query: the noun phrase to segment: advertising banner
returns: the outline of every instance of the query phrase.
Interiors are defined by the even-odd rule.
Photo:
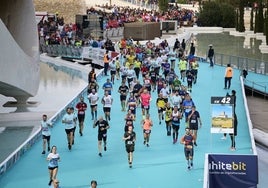
[[[233,133],[234,131],[233,121],[234,117],[233,106],[234,102],[232,97],[230,96],[227,96],[223,97],[211,97],[211,113],[212,111],[211,120],[212,124],[211,129],[211,133]]]
[[[258,180],[258,162],[257,155],[230,155],[212,154],[208,154],[209,184],[209,188],[230,188],[234,187],[253,188],[257,188]]]

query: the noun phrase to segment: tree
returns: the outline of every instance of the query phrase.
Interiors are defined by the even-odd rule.
[[[231,27],[235,27],[235,12],[234,7],[230,5],[225,3],[209,2],[205,2],[201,8],[200,9],[199,21],[202,26],[210,26],[225,27],[229,28]]]
[[[166,12],[168,10],[168,6],[169,0],[159,0],[158,2],[159,10],[163,12]]]
[[[264,30],[264,24],[263,9],[263,4],[262,0],[259,0],[258,3],[258,7],[256,8],[255,23],[255,28],[254,32],[256,33],[261,32],[261,34]]]
[[[239,32],[243,32],[245,31],[244,20],[244,0],[239,0],[238,9],[239,13],[238,26],[238,30]]]
[[[253,31],[254,29],[253,20],[254,14],[254,10],[255,9],[251,8],[250,19],[250,31]]]
[[[262,0],[260,0],[259,3],[259,13],[258,17],[259,21],[259,32],[263,32],[264,30],[264,23],[263,8],[263,4]]]

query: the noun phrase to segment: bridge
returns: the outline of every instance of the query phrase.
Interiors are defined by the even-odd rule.
[[[40,71],[39,62],[39,54],[37,30],[35,18],[34,6],[32,1],[8,0],[2,0],[0,3],[0,39],[1,43],[0,48],[0,52],[1,56],[0,61],[0,94],[9,97],[14,97],[19,104],[25,104],[28,98],[35,95],[37,92],[39,84],[39,75]]]

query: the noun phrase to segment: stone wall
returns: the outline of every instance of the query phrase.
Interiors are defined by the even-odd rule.
[[[75,23],[75,15],[78,14],[85,14],[86,12],[86,5],[85,0],[41,0],[34,0],[35,10],[38,11],[43,11],[54,14],[57,12],[59,15],[59,16],[64,18],[66,24],[67,23]]]

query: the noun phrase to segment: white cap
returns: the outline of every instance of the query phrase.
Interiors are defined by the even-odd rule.
[[[210,44],[208,45],[212,47],[214,45]]]

